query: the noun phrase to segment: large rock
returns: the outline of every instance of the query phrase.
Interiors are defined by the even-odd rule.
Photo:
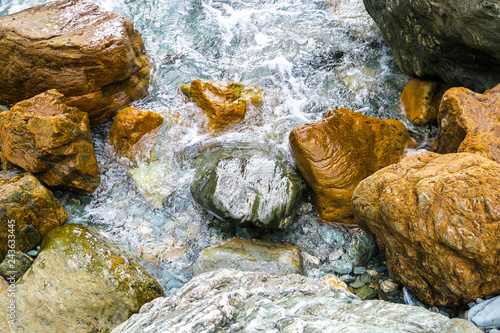
[[[358,113],[342,108],[335,111],[329,111],[322,120],[298,127],[290,132],[290,146],[297,168],[312,190],[312,198],[314,206],[320,217],[327,222],[353,223],[353,216],[351,208],[351,199],[352,193],[359,182],[381,168],[399,161],[405,155],[405,150],[412,142],[403,124],[396,120],[383,120]]]
[[[10,105],[51,89],[56,89],[67,97],[68,104],[88,113],[92,124],[104,122],[112,118],[117,111],[130,103],[147,95],[149,80],[150,63],[141,37],[130,20],[122,15],[104,11],[95,4],[81,0],[63,0],[51,2],[10,15],[0,17],[0,96],[0,104]]]
[[[496,329],[500,329],[500,295],[491,299],[482,302],[474,306],[469,310],[468,315],[468,319],[476,325],[483,330]]]
[[[159,296],[163,296],[163,292],[159,284],[140,265],[109,242],[94,229],[79,225],[69,224],[55,229],[46,236],[42,244],[40,253],[31,267],[16,284],[16,323],[16,333],[47,332],[107,332],[130,317],[134,313],[138,312],[141,306]],[[0,312],[0,331],[8,332],[7,318],[5,312]],[[0,295],[0,304],[4,309],[9,303],[8,295],[4,293]]]
[[[267,150],[261,148],[240,146],[235,148],[226,147],[218,149],[206,157],[197,167],[190,189],[194,199],[212,214],[224,221],[243,226],[251,224],[264,228],[282,229],[288,226],[294,212],[301,198],[303,186],[302,180],[291,164],[286,161],[280,152]]]
[[[7,112],[0,113],[0,136],[2,147],[0,154],[4,169],[22,169],[35,175],[43,182],[50,186],[61,186],[87,192],[93,192],[100,184],[97,161],[95,154],[89,124],[88,115],[74,107],[67,106],[63,96],[55,90],[50,90],[28,100],[17,103]]]
[[[264,272],[246,272],[231,270],[221,270],[198,275],[179,290],[176,295],[166,298],[158,298],[144,306],[140,312],[113,330],[112,333],[153,332],[263,332],[319,332],[332,333],[336,332],[389,333],[405,332],[420,333],[430,332],[455,333],[454,326],[450,319],[422,308],[379,301],[363,301],[342,288],[330,286],[322,280],[296,275],[288,275],[280,278]]]
[[[442,96],[449,87],[440,82],[425,80],[415,78],[409,81],[406,85],[401,95],[400,101],[403,109],[409,119],[416,125],[423,125],[429,122],[436,121],[438,117],[439,106],[440,106]]]
[[[478,154],[500,163],[500,84],[483,94],[479,94],[465,88],[453,88],[448,90],[443,96],[439,112],[438,122],[440,127],[436,139],[431,145],[433,151],[443,154],[447,153],[466,152]]]
[[[298,274],[303,273],[302,262],[300,251],[296,246],[291,245],[260,241],[251,241],[235,237],[225,241],[220,244],[206,248],[201,253],[195,265],[195,275],[224,268],[234,269],[244,271],[258,271],[265,272],[277,275]]]
[[[478,92],[491,88],[500,81],[500,35],[496,32],[500,30],[500,9],[497,0],[474,1],[466,0],[439,0],[435,1],[419,0],[364,0],[367,11],[372,16],[390,45],[396,61],[399,66],[406,74],[423,78],[442,78],[449,86],[464,86]]]
[[[376,235],[379,246],[384,250],[388,260],[388,265],[394,277],[414,292],[421,300],[431,304],[447,306],[456,306],[467,303],[485,295],[500,293],[500,239],[497,234],[500,227],[500,164],[475,154],[462,153],[441,155],[426,151],[420,151],[395,164],[383,169],[361,182],[353,193],[353,208],[358,222]]]
[[[23,251],[27,251],[34,248],[41,243],[44,236],[54,228],[64,223],[67,218],[67,213],[50,191],[45,188],[33,175],[11,170],[4,170],[0,172],[0,260],[3,260],[8,250],[8,239],[13,239],[8,236],[13,234],[8,230],[14,230],[15,242],[15,248]],[[13,220],[13,224],[8,222]]]
[[[235,83],[221,81],[203,80],[198,79],[189,84],[181,86],[181,91],[190,99],[198,105],[209,119],[209,127],[213,130],[219,130],[238,123],[243,120],[247,108],[247,104],[252,104],[257,107],[261,105],[262,101],[262,93],[258,88]]]

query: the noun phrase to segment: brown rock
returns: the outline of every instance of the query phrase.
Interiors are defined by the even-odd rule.
[[[312,196],[313,204],[321,219],[331,222],[353,223],[353,217],[351,207],[351,199],[352,193],[359,182],[381,168],[399,161],[405,153],[405,148],[413,144],[403,124],[396,120],[383,120],[363,115],[347,109],[342,108],[335,111],[329,111],[322,120],[304,125],[296,128],[290,133],[290,145],[297,168],[312,190]]]
[[[438,121],[440,128],[436,139],[431,145],[433,151],[442,154],[460,152],[466,152],[478,154],[482,156],[487,157],[497,162],[500,162],[500,84],[492,89],[487,91],[483,94],[476,93],[465,88],[453,88],[448,90],[443,96],[440,108]]]
[[[402,93],[400,100],[402,106],[408,118],[416,125],[422,125],[429,122],[437,120],[440,102],[442,96],[449,87],[443,83],[415,78],[407,83]]]
[[[353,210],[358,223],[375,234],[379,245],[388,258],[388,265],[394,278],[414,292],[421,300],[432,305],[453,306],[465,304],[485,295],[500,294],[500,239],[497,234],[500,229],[500,164],[478,155],[465,153],[441,155],[425,151],[420,151],[407,157],[399,163],[386,167],[360,183],[353,194]]]
[[[10,286],[6,280],[2,277],[0,277],[0,294],[8,289],[9,289]]]
[[[136,149],[132,148],[135,145],[147,134],[154,135],[163,123],[163,118],[158,114],[151,111],[145,111],[132,107],[127,107],[127,108],[120,110],[114,120],[109,130],[108,139],[112,146],[118,151],[121,156],[126,156],[130,157],[147,149],[140,149],[145,147],[136,147]]]
[[[102,123],[112,118],[117,111],[130,103],[147,95],[149,80],[150,63],[141,37],[130,20],[122,15],[104,11],[95,4],[81,0],[64,0],[51,2],[10,15],[0,17],[0,104],[10,105],[51,89],[56,89],[66,96],[68,104],[88,113],[92,124]]]
[[[8,245],[9,235],[15,235],[15,248],[25,252],[34,248],[41,243],[42,239],[49,231],[65,222],[67,218],[67,213],[50,191],[45,188],[33,175],[11,170],[0,171],[0,262],[4,259],[9,249]],[[8,232],[14,229],[14,233]]]
[[[260,89],[235,83],[216,81],[202,80],[198,79],[189,84],[181,86],[181,91],[201,108],[204,114],[208,116],[209,120],[209,127],[213,130],[219,130],[238,123],[243,120],[247,107],[247,103],[251,103],[257,107],[261,105],[262,99],[262,95]]]
[[[97,162],[94,151],[87,113],[80,111],[76,108],[67,106],[62,95],[55,90],[51,90],[24,101],[20,102],[13,106],[10,111],[0,113],[0,136],[2,143],[1,160],[5,169],[15,169],[20,168],[37,176],[41,181],[50,186],[60,186],[88,192],[93,192],[98,186],[100,182]]]

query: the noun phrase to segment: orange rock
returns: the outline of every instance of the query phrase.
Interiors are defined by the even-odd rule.
[[[394,278],[410,289],[423,301],[431,305],[450,306],[462,305],[489,294],[500,294],[500,238],[498,233],[500,229],[500,164],[478,155],[466,153],[441,155],[426,151],[420,151],[405,158],[399,163],[386,167],[361,182],[353,193],[353,208],[357,222],[375,234],[380,248],[385,252],[390,270]]]
[[[358,113],[342,108],[335,111],[329,111],[322,120],[304,125],[296,128],[290,133],[290,145],[297,168],[312,190],[312,196],[313,204],[321,219],[331,222],[353,223],[353,217],[351,207],[351,197],[354,190],[360,181],[382,168],[398,161],[404,156],[406,148],[414,145],[403,124],[396,120],[383,120]]]
[[[15,235],[15,248],[24,251],[31,250],[41,243],[42,239],[49,231],[65,222],[67,218],[67,213],[50,191],[45,188],[32,174],[11,170],[2,170],[0,176],[0,262],[4,259],[8,251],[8,245],[9,235]],[[9,230],[14,230],[14,233],[10,233]]]
[[[500,162],[500,84],[492,89],[487,91],[483,94],[476,93],[465,88],[453,88],[448,90],[443,96],[440,108],[438,121],[440,128],[437,136],[435,140],[431,145],[433,151],[442,154],[460,152],[466,152],[478,154],[482,156],[487,157],[495,161]]]
[[[151,65],[141,37],[130,20],[122,15],[104,11],[93,3],[80,0],[62,0],[51,2],[10,15],[0,17],[0,100],[0,104],[11,105],[51,89],[56,89],[66,96],[68,105],[77,107],[82,111],[89,113],[89,118],[92,124],[102,123],[113,118],[117,110],[147,95]]]
[[[429,122],[437,120],[440,102],[442,96],[448,88],[447,84],[415,78],[407,83],[402,93],[400,100],[402,106],[408,118],[416,125],[422,125]]]
[[[181,86],[181,91],[201,108],[204,114],[208,116],[209,120],[209,127],[213,130],[219,130],[238,123],[243,120],[247,107],[247,103],[251,103],[259,108],[262,102],[262,95],[260,89],[254,87],[244,86],[240,84],[220,81],[210,81],[197,79],[190,84]]]
[[[9,289],[10,285],[7,282],[3,277],[0,277],[0,294],[4,291],[8,289]]]
[[[2,143],[2,150],[0,154],[4,169],[22,169],[35,175],[43,182],[50,186],[60,186],[88,192],[93,192],[99,185],[100,181],[97,162],[94,151],[87,113],[77,110],[79,109],[65,105],[63,95],[55,90],[50,90],[25,101],[19,102],[8,111],[0,114],[0,136]]]
[[[120,110],[114,120],[109,130],[108,139],[111,145],[118,151],[121,156],[131,157],[139,152],[144,153],[147,147],[137,147],[137,149],[131,148],[135,145],[147,134],[154,135],[159,129],[163,122],[163,118],[158,114],[151,111],[145,111],[132,107],[127,107],[127,108]]]

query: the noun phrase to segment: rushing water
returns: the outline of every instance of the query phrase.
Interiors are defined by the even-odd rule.
[[[157,112],[166,118],[152,158],[139,158],[135,161],[116,158],[104,138],[109,124],[94,129],[93,134],[100,167],[102,184],[92,197],[65,192],[56,193],[70,214],[70,222],[99,226],[112,239],[122,244],[145,265],[147,269],[161,280],[166,291],[173,291],[191,278],[193,263],[201,249],[233,234],[220,232],[212,218],[194,203],[189,193],[189,186],[196,165],[211,147],[225,143],[244,142],[275,146],[289,155],[288,134],[296,126],[319,119],[327,109],[345,107],[373,116],[399,119],[408,125],[397,104],[400,93],[408,78],[398,70],[389,52],[359,0],[261,0],[94,0],[103,8],[123,14],[130,18],[142,35],[154,67],[149,97],[134,104],[140,108]],[[260,113],[232,131],[213,137],[204,130],[202,117],[193,103],[187,103],[178,91],[178,86],[197,78],[235,81],[260,87],[264,94],[264,102]],[[5,15],[46,2],[40,0],[1,0],[0,15]],[[280,240],[298,244],[307,243],[307,233],[303,228],[301,233],[282,233]],[[303,208],[298,216],[314,218],[315,213]],[[237,230],[239,235],[245,236],[245,230]]]

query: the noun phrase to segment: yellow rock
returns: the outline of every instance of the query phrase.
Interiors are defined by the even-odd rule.
[[[350,291],[348,286],[341,280],[336,276],[331,274],[327,274],[325,278],[325,284],[329,285],[333,287],[337,287],[347,290],[345,291]]]
[[[403,109],[407,116],[415,125],[422,125],[429,122],[437,120],[439,108],[442,96],[449,87],[443,83],[415,78],[407,83],[401,95],[400,101]]]

